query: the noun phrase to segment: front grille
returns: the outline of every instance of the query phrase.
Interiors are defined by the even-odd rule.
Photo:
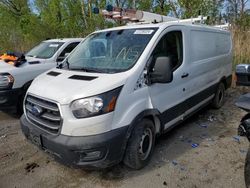
[[[243,82],[241,83],[245,82],[244,83],[250,82],[250,75],[243,74],[243,75],[238,74],[237,77],[237,81],[239,82]]]
[[[25,108],[27,119],[35,125],[44,130],[51,133],[56,134],[59,132],[61,126],[61,122],[62,120],[58,106],[56,103],[52,102],[36,97],[29,95],[27,95],[25,102]]]

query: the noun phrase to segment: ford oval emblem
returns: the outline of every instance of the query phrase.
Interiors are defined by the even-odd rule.
[[[33,115],[38,116],[42,114],[43,110],[41,107],[34,105],[31,110],[32,110],[32,114],[35,114]]]

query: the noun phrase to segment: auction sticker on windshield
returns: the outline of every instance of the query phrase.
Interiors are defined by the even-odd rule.
[[[153,33],[155,31],[153,30],[137,30],[133,33],[136,34],[145,35],[149,35]]]
[[[50,44],[49,47],[58,47],[60,45],[58,44]]]

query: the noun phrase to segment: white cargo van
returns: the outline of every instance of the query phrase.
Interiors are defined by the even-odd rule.
[[[4,61],[0,61],[0,110],[3,110],[13,108],[17,109],[18,111],[22,111],[23,98],[25,94],[33,79],[40,74],[52,68],[56,67],[57,63],[62,61],[82,40],[81,38],[69,38],[67,39],[55,39],[47,40],[42,42],[38,45],[25,54],[25,61],[18,66],[14,66]]]
[[[95,167],[105,167],[116,164],[122,161],[128,166],[135,169],[140,169],[148,163],[153,153],[156,135],[160,135],[184,120],[198,110],[211,102],[216,109],[223,105],[224,93],[231,83],[232,61],[232,44],[230,32],[221,29],[202,25],[166,22],[166,23],[132,25],[114,28],[95,32],[89,35],[63,63],[61,69],[56,68],[48,71],[35,79],[27,92],[24,103],[25,114],[21,119],[22,131],[27,138],[44,150],[52,154],[61,161],[74,166]]]

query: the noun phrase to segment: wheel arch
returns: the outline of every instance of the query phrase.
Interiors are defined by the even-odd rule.
[[[130,143],[134,140],[134,131],[135,131],[139,130],[135,128],[140,128],[140,126],[137,126],[140,122],[141,128],[142,126],[141,122],[146,120],[147,121],[151,121],[153,124],[155,128],[154,140],[158,133],[159,134],[160,134],[162,129],[161,122],[159,116],[160,116],[160,112],[158,110],[154,109],[147,109],[149,110],[145,110],[136,116],[132,122],[129,126],[127,131],[126,138],[124,141],[123,148],[122,159],[121,159],[127,166],[128,164],[127,162],[131,160],[131,158],[127,156],[132,156],[126,152],[130,151],[131,147]],[[129,167],[131,167],[130,164]],[[140,169],[139,167],[138,169]]]
[[[31,80],[27,82],[22,86],[22,90],[24,90],[24,91],[28,89],[31,84],[33,80]]]
[[[220,79],[219,83],[223,83],[225,87],[225,89],[227,89],[231,87],[232,81],[232,75],[227,76],[229,77],[224,76]]]
[[[138,114],[134,119],[129,126],[126,134],[126,138],[124,142],[124,146],[123,151],[124,151],[123,156],[124,156],[128,141],[129,140],[134,129],[138,123],[144,119],[149,119],[154,123],[155,127],[156,136],[157,134],[161,134],[162,130],[162,125],[161,121],[159,117],[160,116],[160,112],[156,109],[147,109]]]
[[[25,96],[25,94],[27,90],[31,84],[33,80],[31,80],[27,82],[21,87],[21,93],[20,91],[19,97],[20,99]]]
[[[127,136],[127,138],[129,138],[131,134],[131,133],[136,125],[137,125],[137,123],[143,119],[148,119],[152,121],[154,123],[155,127],[156,133],[160,133],[161,131],[161,126],[162,126],[159,116],[160,116],[160,112],[156,109],[149,109],[145,110],[138,114],[134,119],[130,125],[128,129]]]
[[[23,104],[23,100],[27,91],[33,80],[31,80],[27,82],[21,87],[20,93],[19,91],[18,102],[16,107],[17,109],[17,113],[20,114],[18,113],[22,114],[23,108],[22,109]]]

